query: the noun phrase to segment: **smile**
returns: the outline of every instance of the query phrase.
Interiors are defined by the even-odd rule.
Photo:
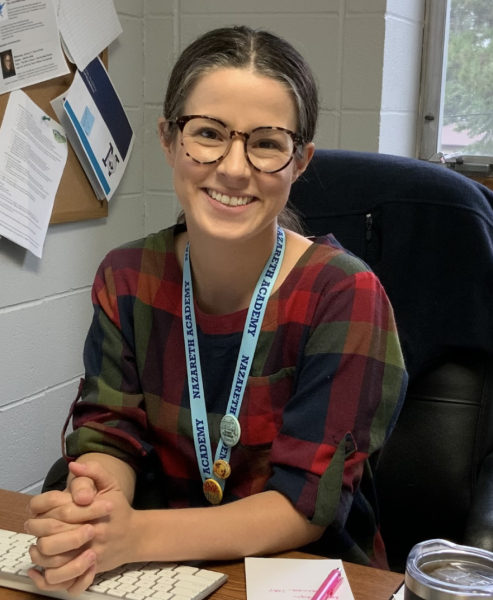
[[[246,205],[254,200],[254,196],[229,196],[208,188],[207,192],[209,196],[225,205],[234,206]]]

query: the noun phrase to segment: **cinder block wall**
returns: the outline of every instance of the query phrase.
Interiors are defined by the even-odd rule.
[[[211,28],[227,24],[242,24],[268,28],[288,38],[306,56],[316,72],[322,96],[322,109],[317,143],[318,147],[376,151],[413,155],[414,148],[423,9],[424,0],[194,0],[115,0],[124,33],[109,48],[109,70],[137,136],[128,171],[111,205],[109,219],[50,226],[42,261],[4,239],[0,239],[0,487],[36,493],[49,467],[60,454],[60,432],[83,370],[81,352],[91,316],[90,289],[96,268],[108,249],[171,224],[179,210],[172,190],[172,175],[163,158],[156,134],[156,121],[161,112],[166,80],[175,56],[192,38]]]

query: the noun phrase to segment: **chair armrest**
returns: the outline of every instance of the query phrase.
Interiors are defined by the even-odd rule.
[[[493,453],[486,457],[481,467],[471,507],[466,525],[464,540],[465,544],[471,546],[484,549],[489,551],[493,551]]]

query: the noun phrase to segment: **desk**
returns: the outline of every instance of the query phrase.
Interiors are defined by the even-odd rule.
[[[392,594],[403,581],[403,576],[397,573],[387,572],[349,563],[343,563],[352,589],[355,600],[389,600]],[[208,563],[207,568],[229,574],[229,581],[210,596],[210,600],[246,600],[245,588],[244,567],[243,561]],[[27,505],[31,496],[10,491],[0,490],[0,528],[23,532],[23,524],[27,517]],[[1,588],[1,600],[46,600],[46,597],[19,591]],[[308,558],[317,559],[323,558],[299,552],[287,552],[277,556],[289,558]]]

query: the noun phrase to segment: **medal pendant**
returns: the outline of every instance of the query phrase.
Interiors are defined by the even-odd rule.
[[[203,491],[206,498],[210,503],[214,505],[218,505],[221,501],[223,497],[223,493],[221,487],[218,482],[211,478],[205,480],[203,484]]]
[[[230,476],[231,472],[231,468],[229,464],[224,460],[220,459],[215,461],[213,465],[213,471],[216,476],[221,479],[226,479]]]
[[[222,440],[225,445],[229,447],[235,446],[239,441],[241,433],[241,428],[238,419],[232,415],[225,415],[222,419],[220,425],[220,432]]]

